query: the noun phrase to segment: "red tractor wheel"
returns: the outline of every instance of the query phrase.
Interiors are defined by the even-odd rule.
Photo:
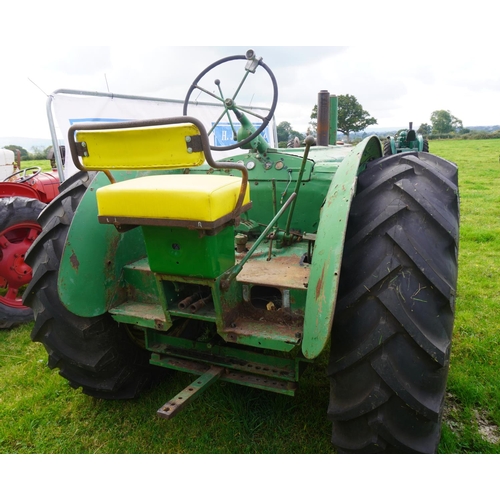
[[[41,233],[41,228],[37,221],[38,216],[44,208],[45,204],[36,199],[20,197],[0,198],[0,328],[7,328],[33,320],[33,314],[31,309],[23,305],[22,294],[26,285],[32,280],[32,270],[24,261],[26,253],[36,238]]]

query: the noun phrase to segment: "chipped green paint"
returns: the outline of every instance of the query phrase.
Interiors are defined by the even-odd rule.
[[[121,273],[124,266],[146,255],[144,243],[140,227],[124,233],[118,233],[113,225],[101,224],[97,223],[97,210],[95,191],[100,187],[109,183],[105,175],[99,174],[95,178],[79,204],[69,231],[59,270],[58,290],[61,301],[69,311],[83,317],[94,317],[104,313],[114,306],[119,301]],[[136,173],[123,172],[115,175],[120,180],[136,175]]]
[[[344,241],[347,227],[347,223],[351,202],[355,192],[357,176],[360,171],[368,161],[382,156],[382,151],[379,139],[373,136],[366,139],[354,148],[351,153],[340,165],[332,180],[321,214],[317,233],[306,302],[304,326],[304,337],[302,345],[302,352],[307,359],[313,359],[321,353],[329,338],[334,315]]]

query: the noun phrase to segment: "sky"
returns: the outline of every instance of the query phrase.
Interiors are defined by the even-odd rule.
[[[179,47],[157,46],[133,48],[122,46],[64,46],[56,52],[47,52],[42,59],[34,58],[30,48],[18,47],[10,57],[21,63],[8,79],[0,79],[0,136],[50,138],[46,109],[47,95],[61,88],[178,99],[184,99],[191,83],[204,68],[223,57],[245,53],[248,48],[253,48],[275,75],[278,85],[278,104],[275,114],[277,123],[287,120],[298,132],[305,132],[320,90],[327,90],[332,94],[353,94],[367,112],[377,120],[377,127],[402,128],[412,121],[416,129],[422,123],[430,123],[431,112],[445,108],[461,120],[465,126],[500,125],[500,65],[490,63],[497,58],[496,49],[477,51],[471,48],[448,54],[445,59],[441,53],[428,53],[425,58],[402,65],[394,64],[392,59],[374,57],[372,52],[360,47],[302,46],[223,46]],[[270,104],[272,85],[269,78],[265,78],[243,104],[254,103]],[[244,70],[237,67],[220,84],[227,94],[242,77]],[[212,70],[216,79],[225,70]],[[200,100],[211,100],[203,95]]]
[[[394,24],[378,3],[368,14],[382,15],[390,25],[383,29],[358,15],[351,8],[349,24],[330,30],[312,29],[298,14],[287,14],[290,24],[252,22],[252,15],[242,23],[228,24],[217,10],[214,23],[200,15],[188,21],[197,23],[186,37],[187,19],[180,15],[180,28],[162,18],[157,19],[146,9],[135,9],[131,14],[137,17],[134,27],[143,25],[139,32],[125,31],[115,24],[110,36],[100,36],[103,26],[110,27],[109,18],[122,16],[124,11],[105,10],[107,2],[98,3],[103,7],[82,10],[74,24],[69,24],[65,32],[47,29],[47,22],[36,16],[45,16],[48,10],[33,4],[32,9],[40,8],[19,25],[11,23],[11,36],[7,35],[0,47],[0,137],[11,136],[50,138],[46,109],[47,95],[60,88],[166,98],[183,100],[191,83],[204,68],[221,58],[254,49],[275,75],[278,85],[278,103],[275,115],[277,124],[286,120],[298,132],[305,132],[319,91],[326,90],[333,94],[352,94],[376,121],[379,129],[397,129],[406,127],[411,120],[416,129],[422,123],[429,123],[432,111],[444,109],[462,121],[464,126],[500,125],[500,42],[496,39],[482,39],[481,45],[467,41],[496,23],[482,6],[483,0],[477,0],[476,9],[466,9],[460,14],[425,0],[426,5],[413,14],[410,22]],[[244,94],[238,104],[269,104],[272,86],[264,77]],[[223,76],[221,87],[227,96],[241,79],[243,70],[237,68],[232,72],[220,71]],[[243,40],[247,32],[251,33],[249,45],[231,46],[220,42]],[[88,36],[84,17],[92,21],[96,36]],[[266,19],[272,19],[274,3],[266,6]],[[97,45],[71,45],[67,40],[92,42]],[[466,26],[468,36],[458,42],[457,32],[463,33]],[[356,46],[343,46],[340,39],[356,42]],[[28,42],[19,33],[33,33]],[[431,17],[427,15],[427,2],[433,9]],[[52,26],[58,26],[56,17],[51,19]],[[320,12],[313,11],[316,24]],[[186,41],[188,46],[178,46],[179,41]],[[478,28],[475,23],[479,18],[483,24]],[[200,24],[205,28],[202,32],[196,29]],[[446,24],[438,19],[441,12]],[[86,36],[73,36],[82,31]],[[43,45],[48,38],[53,44]],[[162,23],[162,31],[154,28]],[[193,96],[206,101],[205,96]],[[220,75],[213,73],[212,81]],[[214,45],[204,44],[209,39]]]

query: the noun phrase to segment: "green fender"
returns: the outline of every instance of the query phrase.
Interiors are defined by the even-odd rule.
[[[371,136],[360,142],[341,163],[330,185],[321,214],[316,238],[306,301],[302,352],[307,359],[314,359],[322,352],[329,338],[332,325],[339,282],[341,263],[349,213],[352,200],[355,193],[357,176],[365,167],[367,162],[382,156],[382,147],[379,139],[375,136]]]
[[[118,233],[113,225],[99,223],[97,217],[97,206],[95,193],[98,188],[110,182],[104,174],[99,173],[94,179],[85,193],[74,215],[66,241],[59,268],[58,291],[61,301],[70,312],[83,317],[94,317],[104,313],[120,299],[117,295],[123,266],[146,255],[145,245],[140,227],[124,233]],[[117,172],[115,176],[119,181],[136,176],[138,172]]]

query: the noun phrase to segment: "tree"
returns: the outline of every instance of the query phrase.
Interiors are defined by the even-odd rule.
[[[7,145],[2,148],[10,150],[16,153],[16,150],[19,150],[21,155],[21,160],[29,160],[30,158],[28,151],[20,146],[14,145]]]
[[[419,128],[418,127],[417,133],[425,136],[426,135],[430,135],[432,130],[432,127],[426,123],[422,123]]]
[[[368,113],[357,100],[355,96],[347,94],[338,96],[338,117],[337,130],[346,135],[348,140],[350,132],[357,132],[363,130],[370,125],[377,124],[377,120]],[[311,116],[312,121],[310,123],[316,131],[317,111],[317,105],[315,105],[312,111]]]
[[[377,124],[377,120],[368,113],[357,100],[354,96],[347,94],[338,96],[338,130],[345,134],[348,140],[350,132],[356,132],[365,129],[367,126]]]
[[[32,152],[30,155],[30,159],[35,160],[40,160],[47,159],[47,155],[44,149],[40,146],[33,146],[32,148]]]
[[[278,124],[277,127],[278,142],[286,144],[291,136],[294,137],[298,137],[300,141],[305,137],[300,133],[292,129],[291,123],[285,121]]]
[[[449,110],[437,110],[432,113],[430,119],[432,126],[432,132],[439,134],[444,134],[457,131],[460,131],[463,127],[462,121],[457,118],[451,114]]]
[[[316,135],[317,127],[317,103],[313,108],[310,116],[311,120],[309,123],[311,126],[307,131],[307,135]]]

